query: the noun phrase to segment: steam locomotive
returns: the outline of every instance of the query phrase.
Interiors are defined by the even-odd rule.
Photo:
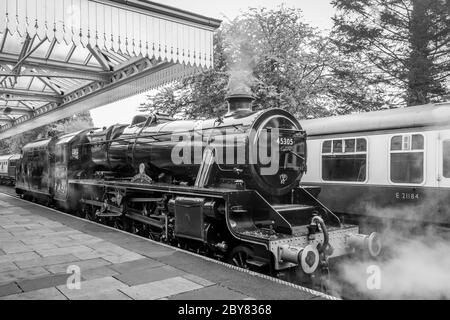
[[[253,111],[253,97],[245,93],[235,93],[227,97],[228,113],[215,119],[198,121],[173,119],[165,115],[136,116],[130,125],[115,125],[108,128],[85,130],[61,136],[55,136],[28,144],[23,149],[21,162],[17,169],[16,192],[24,198],[43,201],[87,219],[99,221],[121,229],[227,261],[240,267],[273,272],[288,271],[310,274],[328,270],[328,259],[361,251],[376,257],[382,249],[378,234],[360,235],[358,226],[345,224],[316,200],[319,188],[300,187],[299,182],[306,171],[306,134],[297,120],[289,113],[280,109]]]

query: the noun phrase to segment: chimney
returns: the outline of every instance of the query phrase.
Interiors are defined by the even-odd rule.
[[[227,115],[230,115],[236,113],[248,112],[252,112],[253,111],[252,104],[255,99],[253,95],[249,93],[245,92],[235,92],[231,93],[228,93],[228,94],[225,99],[227,101],[228,105],[228,111]]]

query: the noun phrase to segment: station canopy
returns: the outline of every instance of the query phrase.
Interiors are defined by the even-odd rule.
[[[53,122],[57,120],[138,94],[213,66],[213,33],[220,25],[221,21],[144,0],[0,0],[0,140]],[[133,112],[135,106],[123,106]]]

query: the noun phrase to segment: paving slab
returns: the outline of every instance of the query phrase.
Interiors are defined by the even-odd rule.
[[[46,266],[57,265],[59,264],[80,261],[80,259],[75,256],[71,254],[67,254],[69,255],[61,255],[45,257],[41,257],[33,259],[20,261],[15,262],[15,265],[22,269],[40,266]]]
[[[17,284],[24,292],[33,291],[41,289],[55,287],[66,283],[70,275],[68,274],[58,274],[54,275],[40,277],[35,279],[19,281]]]
[[[209,261],[202,260],[204,261],[198,261],[194,263],[184,264],[186,263],[175,264],[177,268],[186,272],[187,273],[194,274],[208,280],[216,283],[220,283],[231,279],[236,276],[241,272],[226,267],[226,266]]]
[[[152,259],[144,258],[142,259],[136,260],[134,261],[115,264],[113,264],[109,267],[119,273],[124,273],[137,271],[138,270],[155,268],[156,267],[164,266],[164,264],[158,261]]]
[[[199,260],[199,258],[193,255],[180,251],[173,251],[170,255],[166,255],[158,257],[155,257],[155,259],[162,262],[166,264],[175,264],[178,266],[186,265],[191,264],[197,264]]]
[[[33,252],[34,250],[34,249],[22,243],[17,243],[19,244],[6,245],[2,245],[2,250],[6,253],[11,254],[9,253],[14,253]]]
[[[203,286],[204,287],[212,286],[216,284],[203,278],[192,274],[186,273],[183,276],[183,278],[194,282]]]
[[[81,245],[77,246],[73,246],[60,248],[53,249],[49,249],[37,250],[36,252],[40,255],[44,257],[54,256],[59,255],[71,254],[79,252],[91,252],[94,250],[86,246]]]
[[[16,270],[20,269],[13,263],[11,262],[6,262],[4,263],[0,263],[0,273],[5,272]]]
[[[130,297],[136,300],[154,300],[179,294],[185,292],[196,290],[202,288],[199,284],[180,277],[171,278],[140,285],[118,289]]]
[[[135,270],[129,272],[114,276],[117,279],[124,283],[128,284],[129,286],[133,286],[141,284],[153,282],[184,275],[186,273],[170,266],[163,266],[149,269],[145,269]]]
[[[222,286],[215,285],[213,286],[205,287],[200,289],[179,294],[169,297],[169,300],[243,300],[249,298],[249,297],[238,292]]]
[[[86,252],[74,252],[73,255],[74,256],[81,260],[88,260],[105,257],[107,255],[103,253],[96,251],[90,251]]]
[[[56,243],[55,244],[57,248],[64,248],[77,246],[81,245],[86,246],[87,242],[85,241],[73,241],[75,240],[68,237],[70,236],[66,236],[60,241],[59,241]]]
[[[72,299],[74,300],[132,300],[132,298],[131,298],[122,292],[116,289],[111,290],[96,292],[92,292],[88,294],[77,296]]]
[[[0,256],[0,263],[9,262],[14,262],[27,260],[39,258],[40,256],[35,252],[26,252],[24,253],[16,253],[4,255]]]
[[[104,255],[102,258],[112,263],[120,263],[134,261],[144,258],[142,255],[136,253],[130,252],[132,253],[129,253],[121,255]]]
[[[101,293],[106,292],[122,289],[130,288],[127,285],[112,277],[105,277],[103,278],[86,281],[81,282],[80,289],[70,289],[65,285],[57,286],[58,290],[62,292],[65,296],[71,300],[78,299],[85,299],[88,297],[94,297]]]
[[[101,266],[101,267],[85,270],[82,273],[82,278],[86,280],[92,280],[101,278],[105,277],[109,277],[121,274],[115,270],[111,269],[111,266]]]
[[[110,262],[105,260],[101,258],[97,258],[97,259],[88,260],[71,262],[54,265],[44,267],[48,270],[48,271],[55,274],[67,272],[68,267],[72,266],[76,266],[80,268],[82,275],[84,271],[108,265],[110,265]]]
[[[20,293],[23,291],[14,283],[10,283],[5,285],[0,285],[0,297],[6,296],[14,294]]]
[[[33,291],[17,294],[1,297],[0,300],[67,300],[67,298],[56,288],[52,287],[52,288],[41,289],[39,290]]]
[[[30,248],[34,251],[48,249],[54,249],[58,247],[54,244],[48,243],[41,243],[39,244],[29,245]]]
[[[1,272],[0,275],[0,284],[3,284],[16,281],[27,279],[33,279],[46,275],[50,274],[48,271],[41,267],[37,267],[33,268],[17,270],[14,270],[6,272]]]

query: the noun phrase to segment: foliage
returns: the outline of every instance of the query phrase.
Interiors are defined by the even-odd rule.
[[[228,89],[233,90],[236,85],[244,84],[250,87],[256,99],[255,105],[260,108],[279,107],[290,111],[301,118],[322,116],[359,110],[371,110],[381,108],[386,103],[379,96],[376,88],[363,75],[365,68],[349,60],[338,50],[337,45],[314,28],[303,22],[301,10],[281,6],[275,10],[261,9],[250,9],[232,21],[224,24],[215,36],[215,67],[211,70],[205,70],[199,74],[167,87],[154,96],[149,96],[146,104],[140,110],[157,111],[192,118],[218,116],[226,111],[224,99]]]
[[[333,5],[338,10],[334,20],[335,25],[333,37],[334,41],[342,53],[352,57],[354,61],[359,61],[366,65],[368,81],[378,84],[382,89],[381,94],[387,96],[391,92],[398,96],[398,92],[403,93],[401,104],[415,105],[427,103],[431,101],[440,101],[449,92],[450,58],[450,0],[334,0]]]
[[[94,125],[89,112],[83,112],[46,126],[40,127],[6,139],[0,140],[0,154],[5,154],[20,153],[23,146],[30,142],[48,137],[51,134],[61,134],[74,132],[85,129],[92,128]]]

